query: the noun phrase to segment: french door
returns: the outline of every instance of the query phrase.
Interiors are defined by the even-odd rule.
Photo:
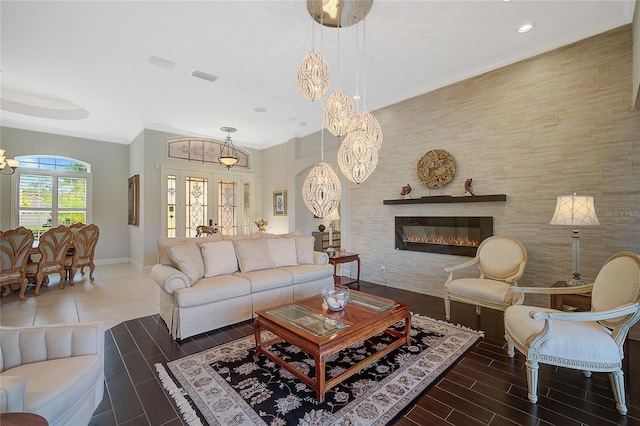
[[[201,225],[216,226],[222,235],[250,234],[252,200],[254,196],[252,189],[254,180],[253,175],[228,173],[213,173],[194,170],[176,169],[162,167],[163,183],[163,193],[162,202],[165,212],[162,218],[162,226],[167,237],[196,237],[196,227]]]

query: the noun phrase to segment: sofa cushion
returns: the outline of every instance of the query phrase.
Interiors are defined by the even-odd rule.
[[[319,280],[324,278],[333,276],[334,270],[333,265],[295,265],[297,266],[292,266],[280,268],[280,270],[291,273],[293,277],[293,283],[296,284]]]
[[[200,247],[194,242],[191,242],[183,244],[175,245],[168,247],[168,254],[179,270],[189,277],[192,284],[194,283],[204,276],[204,264],[202,255],[200,251]]]
[[[297,264],[314,264],[314,244],[315,238],[312,236],[296,236],[292,238],[294,238],[296,245],[296,250]]]
[[[179,308],[202,305],[251,294],[251,289],[250,282],[244,278],[233,275],[221,275],[215,277],[203,278],[191,287],[179,289],[174,292],[174,303]],[[212,311],[210,315],[222,315],[222,313],[217,313]]]
[[[274,265],[270,257],[266,240],[262,239],[251,239],[247,240],[239,240],[233,241],[241,272],[247,272],[274,268]]]
[[[225,274],[231,274],[234,272],[238,271],[238,263],[235,252],[235,249],[232,241],[220,241],[216,242],[211,242],[201,243],[200,245],[202,256],[204,263],[204,277],[212,277]]]
[[[260,239],[261,237],[259,232],[247,235],[223,235],[222,238],[224,240],[234,241],[245,240],[249,240]]]
[[[238,272],[234,273],[234,276],[243,278],[251,282],[251,292],[253,293],[291,285],[293,284],[293,278],[292,274],[284,270],[286,268],[280,268],[278,269],[272,269],[249,272]]]
[[[293,238],[270,238],[266,239],[269,255],[273,263],[276,268],[280,267],[297,265],[296,242]]]
[[[96,354],[50,360],[27,364],[4,371],[1,375],[18,376],[27,381],[26,393],[25,410],[43,416],[50,422],[54,423],[64,413],[91,391],[96,382],[100,379],[102,372],[102,358]]]
[[[204,237],[198,237],[197,239],[194,237],[180,237],[176,238],[163,236],[157,237],[158,259],[158,263],[171,266],[177,267],[168,255],[168,247],[189,242],[194,242],[201,243],[211,241],[221,241],[223,237],[219,234],[214,234]]]

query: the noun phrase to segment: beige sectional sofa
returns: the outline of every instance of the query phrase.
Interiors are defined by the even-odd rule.
[[[255,311],[321,293],[322,288],[333,286],[333,267],[329,265],[327,254],[313,251],[314,238],[310,236],[301,236],[296,233],[281,235],[257,233],[247,236],[222,236],[218,234],[196,238],[177,238],[159,237],[157,241],[159,263],[152,268],[151,275],[160,288],[160,314],[174,339],[181,339],[253,318]]]

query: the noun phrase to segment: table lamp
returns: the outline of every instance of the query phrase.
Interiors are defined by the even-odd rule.
[[[324,219],[330,220],[329,229],[329,239],[328,246],[326,253],[330,256],[335,256],[335,250],[333,247],[333,231],[335,226],[334,221],[340,220],[337,207]]]
[[[573,277],[566,282],[570,286],[578,286],[585,285],[585,282],[581,279],[579,271],[579,226],[595,226],[600,224],[596,215],[594,204],[594,200],[592,196],[579,196],[574,193],[573,195],[562,196],[558,196],[555,212],[550,224],[555,225],[569,225],[573,227],[572,232],[572,236],[573,244],[572,248],[573,256]]]

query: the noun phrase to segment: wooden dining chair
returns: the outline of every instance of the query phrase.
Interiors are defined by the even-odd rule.
[[[0,285],[2,288],[2,297],[8,296],[11,291],[11,284],[20,284],[20,299],[25,301],[26,297],[24,295],[28,282],[26,278],[26,267],[30,254],[34,239],[32,231],[23,227],[0,233]]]
[[[46,280],[48,281],[48,275],[59,273],[61,283],[65,278],[65,267],[64,265],[68,249],[72,240],[72,232],[67,226],[59,226],[50,229],[40,236],[38,248],[40,255],[40,260],[36,262],[28,263],[26,269],[26,278],[31,282],[36,282],[35,296],[39,296],[42,283]]]
[[[94,259],[94,255],[99,236],[99,229],[97,225],[93,224],[89,224],[81,228],[73,234],[72,240],[73,248],[73,254],[66,256],[64,265],[70,285],[74,285],[73,280],[77,269],[80,268],[82,274],[85,266],[90,268],[89,278],[92,282],[94,280],[93,273],[95,269]],[[64,288],[64,281],[60,281],[60,288]]]

